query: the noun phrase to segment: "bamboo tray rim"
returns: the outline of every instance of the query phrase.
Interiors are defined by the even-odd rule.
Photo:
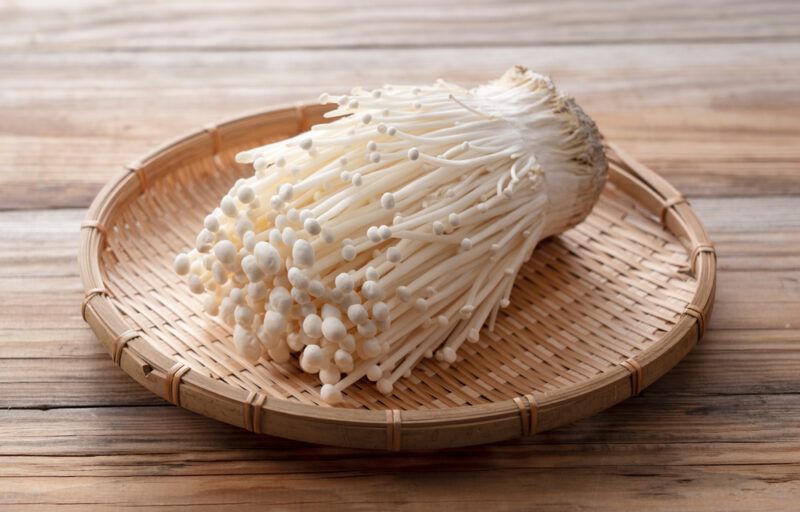
[[[485,443],[541,432],[599,412],[637,393],[658,379],[688,353],[702,335],[713,306],[717,255],[705,229],[686,199],[667,180],[634,159],[612,143],[608,143],[609,179],[646,209],[658,216],[663,226],[678,237],[689,255],[689,263],[698,285],[692,299],[675,325],[651,346],[614,368],[578,383],[547,392],[536,392],[497,402],[440,409],[376,410],[322,407],[246,391],[196,371],[158,351],[135,332],[127,329],[122,314],[113,304],[103,283],[100,260],[106,224],[127,202],[146,190],[147,184],[159,174],[153,164],[162,159],[180,158],[183,147],[203,143],[213,158],[221,150],[223,140],[233,132],[262,124],[273,118],[295,119],[299,133],[330,107],[298,104],[288,107],[250,113],[193,131],[161,146],[130,165],[103,187],[92,203],[81,226],[79,264],[85,295],[80,309],[83,317],[120,367],[143,386],[178,406],[255,432],[320,443],[391,450],[433,448]],[[433,430],[445,432],[450,428],[461,432],[459,440],[437,435],[433,446],[418,435]],[[344,429],[345,435],[327,434],[327,428],[308,434],[309,421],[316,425],[331,424]]]

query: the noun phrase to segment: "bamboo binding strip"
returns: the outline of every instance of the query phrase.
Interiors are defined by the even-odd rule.
[[[538,412],[538,404],[533,395],[531,393],[523,396],[513,398],[514,402],[520,410],[521,435],[523,437],[535,434],[537,430]]]
[[[204,216],[236,179],[252,172],[232,160],[236,151],[296,134],[321,121],[326,106],[299,106],[247,116],[207,127],[174,141],[133,164],[99,193],[81,226],[80,267],[85,293],[80,311],[117,364],[134,379],[176,405],[252,431],[325,444],[397,451],[471,445],[536,434],[593,414],[644,390],[685,356],[705,330],[712,309],[716,262],[714,247],[686,199],[658,175],[609,142],[610,182],[593,213],[575,229],[542,243],[517,279],[511,306],[495,318],[493,331],[483,330],[480,343],[464,347],[458,362],[444,371],[433,360],[422,363],[386,398],[368,385],[352,385],[342,407],[332,408],[318,402],[314,379],[293,367],[264,361],[250,365],[231,350],[229,327],[203,314],[200,302],[171,270],[173,256],[190,245]]]

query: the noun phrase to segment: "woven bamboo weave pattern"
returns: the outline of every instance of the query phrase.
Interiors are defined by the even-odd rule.
[[[436,429],[412,440],[412,444],[427,447],[468,444],[540,431],[594,412],[640,392],[682,358],[701,334],[713,297],[713,247],[689,206],[667,183],[611,145],[611,178],[597,206],[586,221],[566,233],[542,242],[518,276],[509,308],[501,311],[483,330],[479,343],[463,345],[457,362],[447,369],[428,359],[398,382],[392,395],[383,396],[366,382],[349,388],[339,417],[356,429],[377,426],[384,433],[355,441],[348,433],[320,440],[345,445],[379,447],[395,450],[405,447],[407,430],[416,420],[445,427],[452,418],[440,421],[424,411],[472,415],[470,406],[502,406],[485,414],[501,414],[495,419],[504,429],[455,440],[439,437]],[[281,402],[313,407],[286,412],[288,418],[313,418],[310,409],[333,410],[319,400],[314,376],[300,371],[294,362],[281,365],[262,360],[252,365],[233,352],[230,327],[203,312],[201,302],[172,270],[173,255],[191,246],[204,217],[236,180],[251,173],[250,167],[235,164],[232,156],[241,149],[292,135],[319,120],[320,108],[277,111],[203,129],[128,167],[128,173],[99,197],[84,227],[84,241],[96,247],[97,255],[89,259],[84,276],[89,285],[84,306],[87,315],[97,300],[108,301],[127,327],[100,334],[115,361],[122,366],[124,353],[141,341],[165,357],[161,364],[151,363],[134,348],[135,377],[144,384],[151,378],[164,379],[149,387],[172,402],[253,430],[318,441],[314,432],[294,433],[287,425],[263,428],[261,413]],[[229,386],[242,412],[208,412],[205,395],[200,402],[182,400],[182,379],[201,377]],[[570,400],[593,395],[602,396],[568,413],[547,410]],[[346,410],[380,411],[381,416],[346,416]]]
[[[689,262],[684,248],[652,218],[636,210],[635,203],[611,186],[587,221],[562,236],[544,242],[518,277],[511,308],[499,313],[493,333],[484,327],[480,343],[464,346],[461,360],[445,371],[432,359],[421,364],[388,398],[374,392],[369,385],[358,385],[348,391],[347,406],[373,408],[439,408],[509,399],[533,390],[543,392],[591,378],[645,349],[675,323],[694,293],[695,281],[682,269]],[[111,224],[102,263],[108,274],[107,284],[116,305],[146,340],[171,357],[242,389],[319,405],[313,377],[290,366],[263,361],[253,366],[232,352],[231,329],[222,322],[203,313],[201,302],[170,269],[174,254],[189,247],[206,213],[238,178],[251,172],[225,158],[225,167],[219,170],[208,160],[182,168],[153,183]]]

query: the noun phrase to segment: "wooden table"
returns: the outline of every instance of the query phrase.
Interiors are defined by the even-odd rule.
[[[500,510],[536,508],[550,510],[796,510],[800,501],[800,3],[793,1],[731,2],[573,1],[540,3],[412,0],[367,7],[348,1],[277,2],[271,7],[239,0],[204,4],[77,0],[0,3],[0,231],[5,241],[0,251],[0,507],[4,510],[63,506],[77,510],[155,506],[238,510],[249,505],[328,510],[346,504],[356,508]],[[516,62],[550,74],[585,106],[608,136],[672,181],[693,203],[717,244],[719,267],[716,309],[706,338],[681,364],[644,394],[595,417],[528,440],[442,452],[393,455],[320,447],[253,435],[174,407],[143,390],[114,365],[78,314],[82,292],[76,261],[79,221],[101,185],[127,163],[162,141],[206,123],[247,111],[383,82],[429,82],[438,77],[470,85],[495,76]]]

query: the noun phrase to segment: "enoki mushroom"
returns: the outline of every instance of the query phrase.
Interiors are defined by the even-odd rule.
[[[434,357],[444,365],[455,363],[462,343],[478,341],[483,324],[492,328],[499,308],[507,308],[515,277],[542,238],[564,231],[581,221],[593,207],[605,180],[607,165],[595,124],[547,78],[516,66],[496,81],[468,90],[440,81],[431,86],[388,86],[370,91],[358,88],[340,98],[322,94],[319,102],[339,104],[327,115],[336,119],[290,139],[239,153],[236,161],[254,164],[254,177],[239,180],[208,217],[192,251],[175,257],[175,271],[186,276],[192,292],[203,295],[206,313],[219,316],[233,328],[233,342],[238,353],[252,362],[261,357],[283,364],[297,353],[301,370],[319,375],[321,399],[330,404],[341,402],[344,389],[366,376],[385,395],[424,358]]]

